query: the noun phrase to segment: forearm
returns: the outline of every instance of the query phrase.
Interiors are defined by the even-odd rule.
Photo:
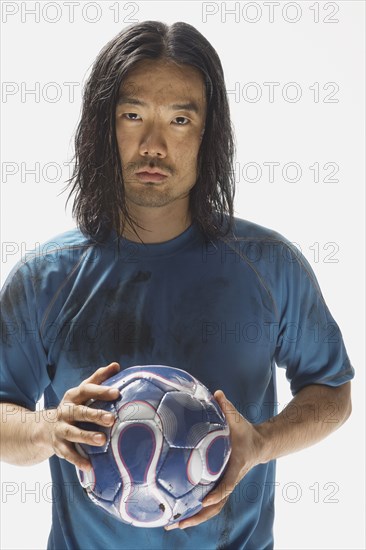
[[[231,445],[231,453],[226,471],[217,487],[207,495],[203,501],[203,511],[199,512],[193,519],[183,520],[181,527],[197,525],[219,513],[236,486],[252,468],[309,446],[324,438],[343,424],[351,413],[350,382],[337,388],[333,388],[323,385],[311,385],[304,388],[293,398],[289,404],[281,413],[261,424],[253,424],[243,417],[221,390],[216,391],[214,395],[224,413],[230,429]]]
[[[280,414],[255,427],[261,438],[260,462],[264,463],[310,446],[323,439],[342,425],[347,419],[351,412],[350,383],[334,388],[323,385],[311,385],[304,388],[297,394]]]
[[[0,454],[0,459],[5,462],[16,465],[29,465],[36,464],[45,460],[54,454],[52,447],[47,441],[46,432],[46,424],[47,420],[45,411],[37,411],[33,412],[27,409],[11,403],[0,403],[1,417]]]

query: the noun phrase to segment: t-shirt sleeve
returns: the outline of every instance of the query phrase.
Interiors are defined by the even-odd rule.
[[[0,299],[1,311],[1,344],[0,367],[0,401],[14,403],[34,411],[37,402],[43,394],[50,381],[47,371],[47,355],[42,344],[37,316],[37,303],[33,284],[34,278],[27,264],[19,262],[8,277],[1,291]]]
[[[279,327],[275,359],[277,365],[286,369],[286,375],[290,383],[291,390],[294,395],[307,384],[322,384],[332,386],[338,386],[345,383],[354,377],[354,371],[346,350],[340,329],[330,312],[325,302],[316,277],[309,263],[300,251],[290,243],[284,242],[281,258],[281,265],[278,276],[280,280],[277,301],[279,309]]]

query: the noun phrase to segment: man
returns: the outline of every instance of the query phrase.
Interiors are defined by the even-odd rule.
[[[33,464],[49,458],[55,493],[49,548],[190,549],[272,549],[275,459],[320,441],[347,419],[350,413],[350,381],[354,374],[339,330],[326,305],[312,269],[304,258],[284,237],[271,230],[233,216],[233,162],[234,145],[222,67],[216,51],[196,29],[182,22],[169,26],[153,20],[128,27],[105,46],[97,58],[85,90],[83,110],[75,141],[75,167],[71,191],[76,194],[74,210],[79,229],[62,234],[43,247],[44,253],[18,264],[9,276],[2,293],[3,328],[2,401],[2,459],[13,464]],[[114,420],[84,405],[91,398],[115,399],[118,393],[99,384],[121,368],[146,364],[166,364],[189,371],[215,393],[230,425],[232,452],[226,473],[218,487],[205,498],[202,509],[193,517],[176,524],[170,529],[138,529],[119,522],[89,501],[78,484],[74,465],[87,470],[91,465],[73,446],[78,441],[102,446],[104,433],[82,430],[74,424],[81,419],[109,426]],[[285,368],[295,398],[279,415],[276,410],[275,365]],[[36,403],[44,393],[45,410],[37,414]],[[247,487],[257,487],[257,498],[248,497]],[[326,422],[331,402],[334,422]]]

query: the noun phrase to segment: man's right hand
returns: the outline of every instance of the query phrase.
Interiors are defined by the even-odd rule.
[[[105,435],[101,432],[83,430],[75,425],[75,422],[91,422],[106,427],[111,426],[115,419],[113,415],[100,409],[94,409],[85,405],[90,399],[98,399],[108,401],[119,398],[119,389],[99,385],[104,381],[117,373],[120,369],[119,364],[114,362],[97,370],[88,378],[81,382],[79,386],[67,390],[59,405],[56,409],[43,410],[44,435],[46,445],[52,447],[53,451],[57,456],[66,460],[83,470],[90,470],[91,466],[90,462],[79,454],[75,448],[74,443],[83,443],[96,446],[102,446],[105,442]]]

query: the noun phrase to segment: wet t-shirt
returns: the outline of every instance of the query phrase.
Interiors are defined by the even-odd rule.
[[[276,367],[285,368],[293,395],[308,384],[342,385],[353,377],[353,371],[338,327],[327,307],[311,267],[299,250],[279,233],[236,217],[234,228],[225,238],[206,239],[195,222],[175,239],[155,244],[142,244],[119,238],[112,232],[104,244],[96,244],[76,229],[55,237],[21,260],[10,274],[4,286],[1,299],[2,317],[1,401],[12,402],[33,410],[43,394],[46,408],[57,406],[67,389],[78,385],[98,368],[117,360],[123,368],[138,365],[155,364],[168,365],[188,371],[213,392],[220,388],[244,417],[253,423],[261,423],[276,414]],[[214,550],[269,549],[273,547],[275,461],[255,466],[236,487],[219,515],[195,527],[166,531],[162,528],[138,528],[122,523],[91,502],[79,484],[74,466],[54,455],[49,460],[54,490],[52,522],[48,549],[136,549]]]

